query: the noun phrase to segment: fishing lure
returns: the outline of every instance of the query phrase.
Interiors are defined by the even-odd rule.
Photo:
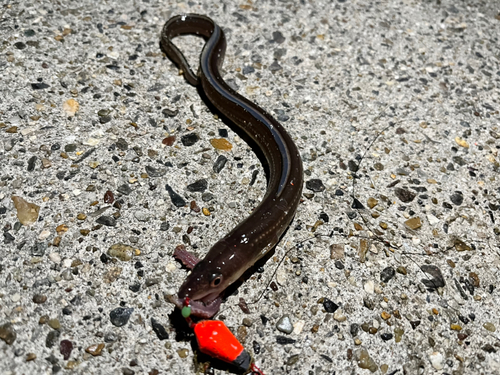
[[[191,314],[190,301],[187,297],[184,302],[184,306],[181,311],[183,316],[194,331],[197,341],[199,349],[202,353],[209,355],[232,365],[238,370],[243,371],[247,371],[251,370],[253,374],[260,375],[264,375],[262,371],[253,363],[250,355],[222,321],[214,320],[203,320],[195,324],[190,317]]]

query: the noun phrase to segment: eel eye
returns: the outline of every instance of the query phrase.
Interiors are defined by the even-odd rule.
[[[222,281],[222,275],[219,273],[214,273],[216,274],[212,274],[210,281],[210,286],[213,287],[217,287]]]

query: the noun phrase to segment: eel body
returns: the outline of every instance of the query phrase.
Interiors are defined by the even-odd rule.
[[[267,112],[235,91],[222,79],[220,70],[222,66],[226,47],[226,41],[223,30],[207,16],[194,14],[174,16],[164,25],[161,36],[161,46],[168,58],[178,65],[189,83],[200,88],[215,108],[251,138],[264,156],[268,165],[268,184],[265,196],[257,208],[223,238],[213,245],[203,260],[199,260],[184,250],[176,250],[174,255],[192,270],[178,292],[177,297],[173,296],[170,300],[181,308],[188,299],[193,315],[206,318],[213,316],[219,308],[223,291],[236,280],[249,268],[275,246],[293,218],[300,200],[303,183],[303,168],[298,149],[284,127]],[[198,73],[194,74],[182,53],[171,41],[179,35],[195,35],[203,37],[206,41],[201,54]]]

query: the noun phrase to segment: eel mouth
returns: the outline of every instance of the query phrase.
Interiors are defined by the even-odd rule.
[[[208,319],[214,316],[218,311],[220,307],[222,300],[221,296],[217,296],[216,298],[209,302],[205,302],[198,300],[191,300],[189,305],[191,308],[191,315],[202,318]],[[184,306],[184,299],[179,298],[176,294],[168,296],[168,300],[182,310]]]

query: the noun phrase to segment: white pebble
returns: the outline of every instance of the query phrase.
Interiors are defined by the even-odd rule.
[[[167,272],[171,272],[177,269],[176,265],[172,262],[169,262],[165,267],[165,268]]]
[[[14,302],[18,302],[21,298],[21,295],[18,293],[15,294],[11,296],[11,300]]]
[[[43,240],[47,238],[50,234],[50,231],[46,230],[43,230],[40,234],[38,238],[39,240]]]
[[[61,257],[58,253],[54,252],[49,254],[49,258],[52,262],[56,263],[60,263],[61,261]]]
[[[286,272],[283,270],[278,270],[278,271],[276,275],[276,279],[279,285],[285,285],[286,281]]]
[[[351,275],[348,279],[349,283],[353,286],[356,287],[357,285],[356,279],[352,276]]]
[[[429,224],[432,226],[437,225],[435,224],[439,223],[439,219],[435,216],[431,214],[428,214],[427,217]]]
[[[299,320],[292,326],[294,327],[293,332],[295,334],[300,334],[302,332],[303,328],[305,325],[305,321],[301,320]]]
[[[107,56],[113,59],[117,59],[119,57],[119,53],[116,51],[112,51],[108,53],[107,52]]]
[[[364,284],[364,289],[367,293],[372,294],[374,293],[374,282],[371,280],[370,280]]]
[[[72,259],[66,258],[68,259],[64,259],[62,267],[63,266],[65,268],[70,268],[72,263]]]
[[[437,370],[439,370],[443,369],[444,365],[443,364],[443,355],[439,352],[433,352],[433,353],[429,355],[429,359],[433,367]]]
[[[326,181],[326,186],[329,187],[335,187],[333,186],[337,185],[338,181],[336,179],[332,178]]]
[[[343,314],[341,309],[337,309],[339,310],[335,311],[333,318],[337,321],[342,322],[346,320],[346,316]]]
[[[100,142],[100,140],[95,138],[88,138],[87,140],[83,142],[84,145],[95,146],[99,144]]]

